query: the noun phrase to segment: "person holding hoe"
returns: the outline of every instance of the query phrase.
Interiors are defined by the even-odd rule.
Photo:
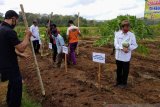
[[[29,40],[32,34],[31,33],[28,28],[28,30],[27,30],[23,41],[20,41],[17,36],[17,34],[14,30],[14,29],[18,22],[18,15],[15,11],[11,10],[10,10],[5,13],[5,18],[0,27],[0,72],[2,81],[4,81],[9,80],[8,87],[7,97],[6,102],[7,100],[8,107],[19,107],[21,106],[22,92],[22,79],[18,64],[17,56],[16,52],[17,53],[23,53],[27,47],[29,43]],[[18,55],[22,56],[24,55],[19,54]]]
[[[75,51],[77,47],[78,43],[78,36],[80,35],[80,31],[78,27],[75,26],[73,21],[71,20],[69,20],[68,24],[69,26],[67,30],[67,34],[69,45],[70,52],[69,55],[69,61],[72,61],[72,64],[75,65],[77,64],[76,59]]]
[[[116,51],[116,56],[115,54],[117,69],[117,82],[115,86],[122,87],[120,88],[125,88],[127,85],[127,83],[129,71],[131,56],[132,51],[136,49],[138,46],[136,42],[136,40],[135,35],[131,32],[130,31],[130,24],[128,20],[124,20],[123,22],[122,20],[121,26],[121,30],[115,34],[114,44]]]

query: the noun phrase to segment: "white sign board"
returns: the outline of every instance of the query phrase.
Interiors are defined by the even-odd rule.
[[[105,63],[105,54],[101,53],[96,53],[94,51],[92,57],[94,62],[103,63]]]
[[[68,47],[64,46],[63,47],[63,53],[68,54]]]
[[[52,49],[52,43],[49,43],[49,49]]]

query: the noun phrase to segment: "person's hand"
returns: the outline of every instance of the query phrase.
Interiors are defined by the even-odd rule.
[[[25,53],[20,53],[20,57],[23,58],[27,59],[28,57],[29,59],[29,55]]]
[[[129,52],[128,48],[124,47],[123,48],[122,50],[124,53],[128,53]]]
[[[25,34],[26,32],[26,36],[28,36],[30,38],[32,35],[31,31],[29,30],[30,29],[26,30]]]

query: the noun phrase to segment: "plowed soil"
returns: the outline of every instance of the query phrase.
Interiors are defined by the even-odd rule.
[[[41,74],[46,92],[46,96],[42,96],[39,83],[37,76],[35,67],[33,59],[29,60],[20,59],[19,63],[27,89],[28,93],[35,99],[39,102],[41,102],[43,107],[103,107],[107,104],[132,104],[149,103],[151,104],[160,103],[160,43],[158,40],[152,41],[142,41],[141,44],[143,44],[149,48],[149,55],[143,56],[137,52],[133,52],[128,83],[128,87],[125,89],[118,88],[113,86],[115,84],[116,72],[115,74],[116,68],[114,55],[111,55],[112,51],[112,46],[107,45],[103,47],[93,47],[92,44],[96,39],[92,38],[84,39],[80,44],[80,53],[77,57],[77,65],[69,65],[66,73],[64,68],[59,69],[54,67],[51,59],[51,55],[43,57],[37,54],[38,63],[40,67]],[[101,80],[101,85],[99,88],[97,82],[98,63],[94,63],[92,60],[92,52],[100,52],[106,54],[106,64],[102,65]],[[26,52],[32,56],[30,49]]]

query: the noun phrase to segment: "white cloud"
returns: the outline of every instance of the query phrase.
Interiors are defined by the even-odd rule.
[[[41,13],[45,13],[49,14],[52,12],[55,14],[72,15],[76,14],[80,11],[80,15],[88,19],[93,19],[102,20],[111,19],[117,17],[117,15],[123,15],[128,14],[135,15],[139,17],[143,17],[144,7],[144,0],[4,0],[0,0],[0,4],[1,2],[3,3],[0,7],[0,12],[1,12],[5,13],[7,10],[12,9],[16,10],[18,13],[20,10],[19,4],[22,3],[24,6],[26,12]]]
[[[4,5],[4,0],[0,0],[0,5]]]
[[[88,5],[93,3],[97,0],[74,0],[76,1],[71,4],[66,6],[67,7],[74,7],[80,5]]]

